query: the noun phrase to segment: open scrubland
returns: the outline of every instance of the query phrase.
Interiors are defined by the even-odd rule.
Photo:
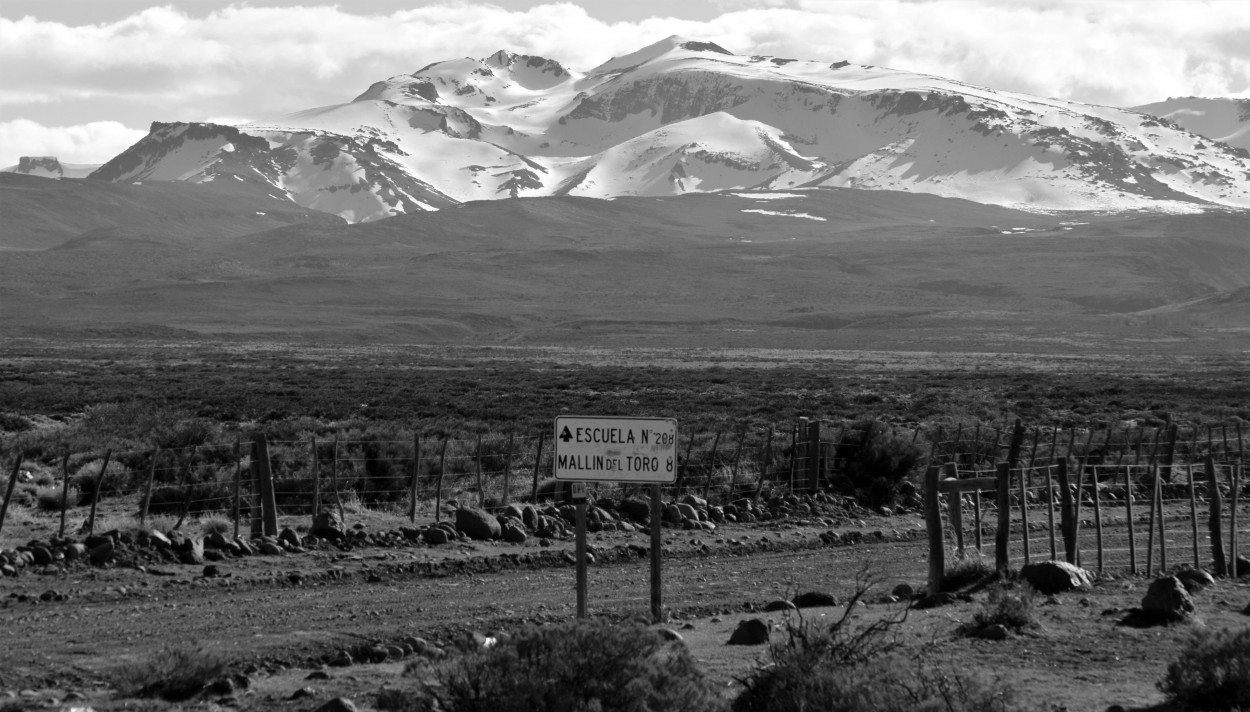
[[[1052,432],[1183,426],[1195,432],[1249,433],[1250,373],[1243,357],[1007,354],[482,346],[331,346],[230,342],[47,341],[9,339],[0,365],[5,477],[17,456],[36,479],[34,497],[10,507],[0,538],[0,550],[41,542],[53,558],[0,579],[0,620],[6,643],[0,685],[11,707],[89,705],[95,709],[221,708],[313,710],[342,695],[362,709],[449,709],[479,709],[457,690],[477,689],[531,710],[563,704],[550,689],[584,696],[572,709],[616,709],[607,690],[579,686],[625,665],[639,699],[653,699],[654,709],[795,709],[796,693],[828,706],[846,689],[862,696],[851,709],[1107,709],[1164,709],[1185,690],[1214,684],[1194,674],[1243,665],[1247,585],[1228,577],[1193,592],[1194,614],[1181,623],[1143,628],[1123,625],[1154,579],[1114,561],[1086,589],[1050,595],[1033,592],[1012,573],[997,579],[985,559],[948,555],[951,598],[938,607],[924,608],[927,561],[923,515],[902,490],[886,512],[841,490],[792,494],[786,472],[789,425],[800,415],[920,435],[898,439],[899,454],[918,455],[896,484],[918,484],[929,438],[938,430],[1007,429],[1016,417]],[[740,433],[777,432],[774,468],[742,468],[759,495],[733,509],[720,479],[702,509],[711,526],[694,527],[681,515],[663,526],[665,627],[685,639],[679,644],[629,626],[647,627],[647,523],[630,517],[617,491],[592,535],[589,610],[597,625],[568,629],[575,603],[569,525],[543,501],[522,541],[478,537],[423,484],[414,512],[406,498],[370,502],[366,489],[340,491],[343,537],[318,536],[310,507],[282,511],[283,541],[252,540],[246,512],[239,531],[252,553],[238,549],[230,506],[180,517],[178,507],[152,514],[140,528],[141,490],[100,494],[94,535],[109,538],[109,557],[66,556],[70,542],[87,542],[88,497],[72,500],[62,540],[57,497],[63,455],[73,452],[72,486],[88,488],[103,453],[243,441],[262,431],[278,442],[358,438],[382,440],[533,437],[559,413],[643,414],[678,418],[683,434]],[[479,502],[470,463],[458,489],[443,494],[466,509]],[[750,618],[765,623],[756,645],[726,644]],[[675,502],[707,493],[700,485],[664,495]],[[528,467],[513,499],[525,518]],[[1188,508],[1176,505],[1166,515],[1184,526]],[[997,624],[1007,630],[997,641],[978,633]],[[536,670],[564,683],[534,686]],[[1123,536],[1123,519],[1108,524],[1107,537]],[[169,462],[169,478],[184,476],[177,461]]]

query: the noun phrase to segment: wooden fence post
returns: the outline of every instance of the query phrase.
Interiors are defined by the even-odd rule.
[[[1064,541],[1065,559],[1068,563],[1075,565],[1077,558],[1077,542],[1075,534],[1074,520],[1072,501],[1072,495],[1069,487],[1068,466],[1068,461],[1066,457],[1057,461],[1057,474],[1058,482],[1061,492],[1061,509],[1060,513],[1061,525],[1061,533]]]
[[[111,449],[107,450],[100,470],[96,477],[88,523],[88,534],[94,534],[94,525],[100,491],[105,473],[111,457]]]
[[[938,495],[939,467],[931,463],[925,473],[924,497],[926,525],[929,543],[928,596],[940,592],[944,573],[944,541],[939,500]]]
[[[1199,548],[1199,540],[1198,517],[1196,503],[1196,496],[1194,482],[1194,471],[1193,464],[1191,463],[1186,466],[1188,486],[1188,491],[1191,508],[1191,524],[1193,544],[1193,564],[1195,568],[1201,568]]]
[[[705,483],[703,498],[706,502],[710,494],[710,490],[712,479],[715,469],[716,457],[719,443],[722,433],[718,430],[715,437],[709,459],[708,472]]]
[[[789,494],[794,492],[797,467],[797,456],[796,451],[798,439],[798,434],[800,426],[794,423],[791,428],[792,435],[789,464]]]
[[[236,465],[234,483],[234,500],[233,504],[234,536],[237,540],[239,534],[240,505],[241,493],[241,480],[242,470],[241,465],[242,455],[240,439],[236,437],[234,445],[234,453]]]
[[[1009,557],[1008,552],[1010,528],[1010,467],[1008,463],[1004,462],[997,465],[997,477],[998,481],[997,502],[996,563],[996,571],[1005,572],[1009,567]]]
[[[63,481],[60,514],[59,537],[64,539],[65,531],[65,526],[69,480],[68,463],[70,455],[67,451],[63,457],[61,466]]]
[[[1153,550],[1156,514],[1160,505],[1159,472],[1159,468],[1157,464],[1152,464],[1151,469],[1152,475],[1150,515],[1148,527],[1148,546],[1146,571],[1147,575],[1154,575],[1155,571],[1153,567]]]
[[[479,507],[485,508],[485,495],[482,474],[482,438],[480,432],[476,438],[475,472],[476,474],[476,485],[479,495]]]
[[[445,472],[445,465],[446,453],[448,445],[448,439],[444,436],[440,450],[439,471],[435,486],[435,519],[436,523],[441,521],[442,495],[443,483]]]
[[[254,456],[253,465],[253,472],[256,477],[260,501],[262,534],[266,536],[274,536],[278,535],[276,502],[269,456],[267,438],[264,433],[257,433],[254,438],[253,447]]]
[[[675,492],[680,492],[682,486],[685,480],[691,459],[693,446],[695,441],[695,432],[691,431],[688,443],[685,458],[682,460],[680,469],[674,487]]]
[[[1010,442],[1007,461],[1010,468],[1014,469],[1017,465],[1019,460],[1025,433],[1025,429],[1022,423],[1021,419],[1017,418],[1014,423],[1012,435]]]
[[[419,434],[414,431],[413,440],[413,464],[411,472],[410,489],[410,498],[409,515],[410,523],[415,523],[416,517],[418,493],[418,485],[420,469],[420,443]]]
[[[962,520],[962,490],[948,491],[948,518],[950,526],[955,535],[957,557],[962,558],[965,550],[964,531]],[[944,467],[947,479],[957,479],[957,464],[948,462]]]
[[[319,456],[317,440],[315,436],[310,437],[311,463],[311,469],[313,484],[313,498],[311,510],[312,527],[316,526],[317,519],[321,511],[321,490]]]
[[[339,436],[336,431],[333,447],[332,470],[332,488],[334,497],[339,515],[340,524],[345,526],[345,515],[340,494],[338,482],[339,458]]]
[[[745,424],[740,432],[731,470],[731,480],[727,497],[726,496],[725,503],[732,501],[736,495],[735,490],[741,453],[746,436],[747,427]]]
[[[1023,547],[1024,561],[1026,565],[1031,564],[1030,535],[1026,479],[1025,468],[1022,467],[1017,470],[1019,473],[1019,496],[1021,511],[1023,539]]]
[[[1090,465],[1093,504],[1095,519],[1096,542],[1097,552],[1097,567],[1100,574],[1104,569],[1104,560],[1103,527],[1102,523],[1097,465]]]
[[[503,492],[501,506],[507,506],[510,502],[510,480],[513,456],[514,438],[514,432],[510,430],[509,432],[503,482]]]
[[[148,470],[140,517],[140,527],[145,528],[148,514],[153,485],[154,476],[160,451],[159,445],[154,448],[150,465]]]
[[[2,531],[12,495],[18,478],[20,474],[20,468],[23,453],[18,450],[12,471],[7,485],[3,502],[0,506],[0,531]]]
[[[809,422],[807,440],[808,474],[806,488],[807,493],[815,493],[819,487],[821,456],[820,450],[821,442],[821,420],[814,419]],[[864,443],[865,447],[868,442],[866,434]],[[871,435],[872,424],[868,428]]]
[[[540,470],[540,466],[545,438],[546,432],[544,429],[540,433],[534,465],[533,474],[532,497],[531,502],[537,506],[538,500],[538,493]]]
[[[1167,448],[1164,455],[1164,469],[1162,475],[1163,479],[1168,483],[1173,482],[1173,471],[1172,473],[1178,434],[1178,427],[1175,423],[1169,425],[1168,434],[1168,441]]]
[[[765,455],[762,461],[763,462],[753,497],[752,499],[756,501],[760,498],[765,481],[768,475],[768,469],[772,462],[774,429],[771,425],[768,431],[767,442],[765,449]]]
[[[1204,467],[1207,477],[1209,490],[1209,529],[1212,547],[1214,574],[1220,577],[1227,576],[1227,562],[1224,551],[1221,531],[1222,527],[1222,498],[1219,487],[1213,456],[1209,450],[1204,459]]]
[[[1246,573],[1238,567],[1238,546],[1237,513],[1240,485],[1240,475],[1238,466],[1228,464],[1233,482],[1230,494],[1230,528],[1229,537],[1230,541],[1229,558],[1231,562],[1230,567],[1233,578],[1238,578]]]

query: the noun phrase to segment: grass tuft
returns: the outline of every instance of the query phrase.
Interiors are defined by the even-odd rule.
[[[220,655],[200,648],[165,647],[159,653],[144,661],[124,665],[116,670],[117,689],[125,697],[158,698],[174,702],[184,701],[193,697],[224,672],[226,663]]]

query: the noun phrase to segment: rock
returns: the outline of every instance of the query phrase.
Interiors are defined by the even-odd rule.
[[[65,558],[70,561],[79,559],[86,555],[87,549],[82,543],[71,543],[65,547]]]
[[[477,540],[489,540],[499,538],[502,532],[501,527],[495,517],[480,509],[469,507],[460,507],[456,512],[456,527],[472,539]]]
[[[158,530],[153,529],[145,532],[149,545],[164,549],[171,548],[173,544],[170,538]]]
[[[1243,576],[1250,575],[1250,560],[1244,556],[1238,555],[1235,560],[1229,563],[1228,569],[1233,576],[1238,578]]]
[[[272,542],[266,541],[260,541],[257,546],[256,551],[262,555],[277,556],[282,556],[286,554],[286,552],[283,548]]]
[[[233,541],[237,553],[246,556],[253,556],[256,552],[250,543],[240,537],[237,537]]]
[[[352,665],[354,661],[350,653],[346,650],[340,650],[327,664],[333,667],[347,667]]]
[[[683,502],[676,505],[681,518],[695,521],[699,521],[699,514],[695,507],[685,502]]]
[[[425,542],[431,545],[439,545],[448,543],[450,537],[445,529],[438,527],[432,527],[423,531],[423,538]]]
[[[770,602],[763,607],[764,612],[770,612],[790,610],[796,610],[795,604],[789,601],[779,599]]]
[[[651,630],[655,631],[660,637],[669,642],[675,642],[684,643],[685,642],[683,636],[676,631],[666,626],[660,625],[651,626]]]
[[[278,544],[282,546],[293,548],[297,548],[302,546],[302,542],[298,534],[291,527],[286,527],[278,534]]]
[[[706,509],[708,505],[708,501],[693,494],[688,494],[682,498],[681,502],[690,506],[696,509]]]
[[[307,680],[328,680],[332,678],[326,670],[314,670],[307,675],[304,679]]]
[[[220,575],[220,571],[218,567],[213,564],[209,564],[204,567],[202,576],[206,578],[211,578],[216,577]]]
[[[1193,614],[1195,607],[1193,600],[1180,580],[1173,576],[1159,577],[1152,583],[1143,599],[1141,608],[1144,614],[1157,620],[1176,621],[1185,620]]]
[[[316,693],[315,689],[309,686],[306,686],[298,689],[287,697],[288,700],[297,700],[311,697],[315,697]]]
[[[510,523],[502,527],[502,538],[506,541],[511,543],[522,544],[527,540],[528,536],[523,527]]]
[[[1215,584],[1215,579],[1209,572],[1199,569],[1186,568],[1178,571],[1174,574],[1177,579],[1181,581],[1187,591],[1191,594],[1202,590],[1207,587]]]
[[[537,507],[527,504],[522,509],[522,521],[527,529],[532,531],[539,528],[540,516]]]
[[[506,506],[503,511],[503,517],[511,518],[524,522],[524,514],[522,506],[514,503]]]
[[[1072,564],[1061,561],[1045,561],[1026,565],[1020,569],[1020,578],[1028,583],[1036,590],[1046,596],[1073,590],[1089,590],[1092,585],[1092,578],[1089,572]]]
[[[810,591],[797,595],[792,601],[793,605],[797,608],[824,607],[839,605],[837,600],[831,593]]]
[[[344,537],[344,530],[342,521],[336,512],[330,509],[324,509],[315,516],[315,520],[309,534],[323,539],[338,540]]]
[[[1001,624],[991,624],[981,629],[977,632],[976,637],[991,640],[1004,640],[1008,638],[1010,634],[1007,628]]]
[[[762,645],[769,642],[770,634],[769,624],[757,618],[750,618],[742,621],[737,627],[728,641],[728,645]]]
[[[385,648],[388,658],[395,659],[402,659],[407,653],[400,645],[391,645],[386,645]]]
[[[108,562],[113,558],[115,551],[115,545],[111,539],[105,539],[105,541],[92,548],[89,555],[90,561],[93,565],[102,566]]]
[[[53,563],[53,557],[51,551],[47,548],[43,546],[34,546],[30,552],[32,556],[34,565],[39,566],[46,566]]]
[[[18,574],[17,570],[11,564],[5,564],[0,567],[0,572],[3,576],[12,577],[16,577]]]
[[[204,545],[202,539],[188,537],[179,542],[176,548],[176,553],[180,562],[184,564],[193,565],[203,565],[205,561],[204,558]]]
[[[357,712],[357,707],[349,698],[339,697],[329,701],[314,710],[317,712]]]
[[[645,524],[650,521],[650,503],[644,500],[630,497],[625,499],[618,503],[617,510],[623,517],[638,523]]]
[[[906,583],[900,583],[893,588],[891,595],[901,600],[913,598],[915,594],[913,587]]]

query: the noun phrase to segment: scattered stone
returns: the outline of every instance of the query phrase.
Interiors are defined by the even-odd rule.
[[[76,560],[86,555],[87,551],[85,545],[78,543],[71,543],[65,547],[65,551],[64,551],[66,560]]]
[[[495,517],[482,510],[471,507],[462,507],[456,510],[456,527],[472,539],[477,540],[488,540],[500,538],[501,533],[501,526]]]
[[[809,591],[797,595],[792,601],[794,607],[798,608],[825,607],[838,605],[837,599],[831,594],[824,592]]]
[[[527,540],[528,536],[522,527],[510,523],[502,527],[502,536],[504,540],[511,543],[522,544]]]
[[[666,626],[656,625],[651,628],[665,640],[671,642],[685,643],[683,636],[679,633]]]
[[[392,644],[384,646],[389,658],[398,659],[405,657],[406,653],[402,646]]]
[[[205,561],[204,556],[204,544],[202,539],[189,537],[179,542],[177,546],[177,555],[181,563],[189,565],[203,565]]]
[[[1238,578],[1243,576],[1250,575],[1250,560],[1244,556],[1238,555],[1235,560],[1230,563],[1228,568],[1234,577]]]
[[[761,645],[769,642],[770,634],[769,624],[757,618],[750,618],[742,621],[735,630],[728,641],[728,645]]]
[[[53,563],[53,557],[50,550],[43,546],[34,546],[31,550],[34,565],[39,566],[46,566]]]
[[[357,712],[357,708],[353,702],[347,698],[339,697],[331,700],[316,709],[315,712]]]
[[[158,530],[153,529],[145,532],[149,544],[158,548],[167,549],[172,548],[172,543],[169,537]]]
[[[307,680],[328,680],[332,678],[326,670],[314,670],[307,675],[304,679]]]
[[[617,506],[617,510],[625,517],[635,522],[645,524],[650,521],[650,503],[644,500],[633,498],[628,498],[621,501]]]
[[[915,594],[913,587],[906,583],[897,584],[892,591],[891,595],[900,600],[913,598]]]
[[[291,527],[286,527],[278,534],[278,544],[282,546],[293,548],[298,548],[302,546],[302,542],[298,534]]]
[[[290,700],[297,700],[316,696],[316,690],[309,686],[305,686],[292,693],[287,699]]]
[[[1072,564],[1062,561],[1045,561],[1026,565],[1020,569],[1020,577],[1040,593],[1048,595],[1074,590],[1089,590],[1092,585],[1092,578],[1089,572]]]
[[[1180,580],[1173,576],[1167,576],[1155,580],[1150,586],[1142,601],[1142,610],[1146,615],[1166,621],[1176,621],[1188,619],[1196,609],[1192,598]]]
[[[432,527],[423,531],[423,538],[425,542],[431,545],[437,545],[446,544],[450,540],[448,532],[444,529],[439,527]]]
[[[796,610],[797,608],[795,604],[789,601],[778,599],[768,603],[763,607],[763,611],[770,612],[792,610]]]
[[[1003,624],[991,624],[978,631],[976,637],[989,640],[1006,640],[1010,635],[1008,630]]]
[[[91,549],[89,556],[92,564],[98,566],[102,566],[112,560],[115,552],[115,546],[112,540],[106,538],[103,542]]]
[[[283,556],[286,552],[283,548],[272,542],[266,541],[261,541],[257,546],[257,551],[262,555],[279,556]]]
[[[337,541],[345,536],[342,521],[336,512],[331,509],[324,509],[315,517],[313,525],[310,530],[310,534],[319,538]]]
[[[1215,584],[1215,579],[1209,572],[1199,569],[1186,568],[1178,571],[1174,574],[1177,579],[1181,581],[1187,591],[1192,594]]]
[[[354,661],[350,653],[345,650],[341,650],[330,660],[328,664],[333,667],[347,667],[352,665]]]

